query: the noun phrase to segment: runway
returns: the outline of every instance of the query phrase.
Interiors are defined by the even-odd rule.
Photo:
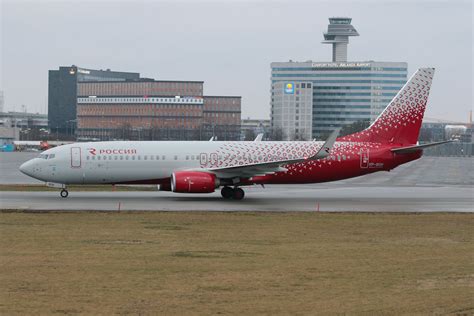
[[[243,201],[230,201],[222,199],[218,193],[202,195],[194,194],[185,195],[166,192],[71,192],[67,199],[60,198],[58,192],[1,192],[1,209],[46,210],[88,210],[111,211],[125,210],[164,211],[291,211],[352,212],[356,211],[365,212],[473,212],[474,197],[474,190],[470,187],[413,187],[409,186],[399,187],[365,187],[361,186],[321,187],[314,185],[305,186],[269,186],[264,189],[257,187],[246,189],[247,195]]]
[[[256,186],[246,188],[246,198],[241,201],[228,201],[221,198],[219,191],[212,194],[177,194],[169,192],[80,192],[71,191],[67,199],[59,198],[59,192],[0,192],[0,209],[53,210],[88,210],[111,211],[123,210],[166,211],[314,211],[377,212],[427,212],[432,211],[455,212],[474,212],[474,158],[423,157],[422,159],[401,166],[390,172],[380,172],[362,177],[329,183],[302,185],[274,185],[263,188]],[[16,167],[38,153],[0,153],[0,184],[42,183],[21,174]]]

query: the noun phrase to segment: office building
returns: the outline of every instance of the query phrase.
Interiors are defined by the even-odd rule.
[[[241,122],[241,96],[203,96],[203,113],[201,129],[201,135],[200,139],[208,139],[213,136],[215,136],[217,140],[240,140]]]
[[[273,130],[282,130],[284,140],[299,139],[323,138],[335,129],[357,121],[373,121],[398,92],[407,80],[407,62],[379,62],[373,61],[351,62],[342,61],[347,54],[347,43],[346,38],[342,38],[331,28],[337,20],[343,20],[350,23],[350,18],[333,18],[329,29],[325,36],[326,41],[333,41],[333,62],[319,62],[311,61],[297,62],[293,61],[285,62],[272,62],[271,67],[271,126]],[[349,33],[358,35],[350,24],[339,24],[349,28],[350,32],[345,32],[347,37]],[[337,46],[342,43],[346,45]]]
[[[69,67],[61,67],[57,70],[49,70],[48,101],[48,119],[51,132],[63,135],[67,134],[70,130],[75,128],[76,123],[77,89],[78,82],[93,81],[99,82],[104,81],[121,81],[138,79],[140,74],[136,73],[109,71],[109,69],[105,70],[97,70],[81,68],[74,65]]]
[[[204,140],[215,136],[220,140],[238,140],[240,135],[241,97],[217,96],[203,96],[203,81],[162,81],[150,79],[139,79],[134,81],[114,82],[78,82],[77,113],[77,138],[83,140],[101,140],[124,139],[149,140]]]
[[[104,71],[96,71],[75,67],[60,67],[59,71],[50,72],[50,96],[54,97],[49,103],[56,106],[60,104],[67,108],[66,114],[57,115],[50,113],[50,118],[55,118],[50,124],[53,134],[55,126],[59,126],[61,133],[67,133],[72,126],[77,127],[75,134],[78,140],[102,140],[125,139],[148,140],[193,140],[208,139],[214,136],[222,140],[238,140],[240,135],[241,97],[219,96],[203,96],[203,81],[175,81],[141,78],[139,73]],[[69,73],[72,77],[67,80],[69,89],[63,94],[57,86],[55,76],[67,77]],[[67,102],[55,102],[66,98]]]
[[[273,133],[279,133],[276,131],[280,130],[284,140],[309,140],[312,136],[312,99],[313,83],[310,81],[284,81],[274,80],[272,84],[272,109],[271,113]]]

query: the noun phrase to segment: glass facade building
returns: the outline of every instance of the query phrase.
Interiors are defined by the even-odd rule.
[[[271,64],[271,128],[282,129],[285,139],[299,139],[322,138],[335,129],[354,122],[364,120],[373,121],[398,92],[407,80],[407,62],[338,62],[324,63],[308,61],[304,62],[275,62]],[[301,133],[301,126],[308,127],[307,122],[311,122],[311,131],[304,133],[299,137],[294,137]],[[293,94],[287,94],[286,88],[289,83],[294,86]],[[310,96],[308,99],[308,84],[310,88]],[[308,107],[312,111],[307,111]]]

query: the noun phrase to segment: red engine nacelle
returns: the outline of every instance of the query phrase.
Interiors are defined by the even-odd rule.
[[[215,191],[215,188],[219,188],[219,182],[214,174],[196,171],[181,171],[172,173],[171,182],[171,188],[173,192],[186,193],[211,193]]]

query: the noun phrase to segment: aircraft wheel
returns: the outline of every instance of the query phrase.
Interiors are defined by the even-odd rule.
[[[68,196],[68,191],[65,189],[64,189],[60,191],[60,196],[63,198],[67,198]]]
[[[233,191],[233,199],[236,200],[242,200],[244,198],[245,194],[244,190],[240,188],[235,188]]]
[[[224,199],[231,199],[233,196],[233,189],[230,187],[226,186],[221,189],[221,194]]]

